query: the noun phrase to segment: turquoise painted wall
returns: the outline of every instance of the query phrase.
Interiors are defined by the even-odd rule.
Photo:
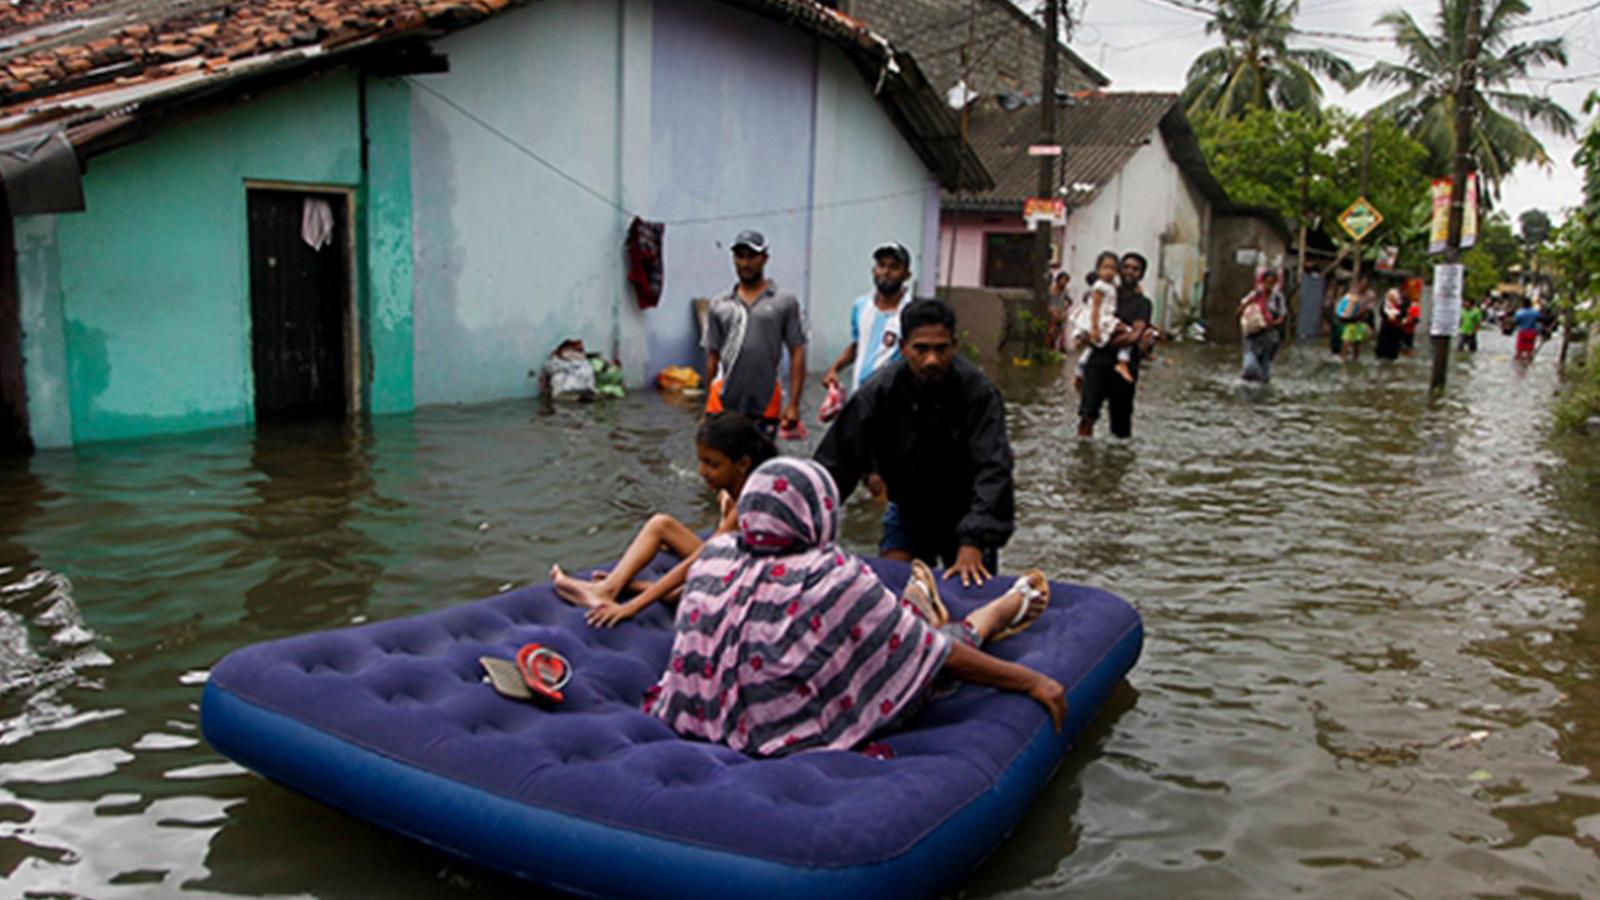
[[[451,73],[411,77],[411,108],[415,289],[415,397],[417,403],[470,402],[535,395],[538,382],[529,376],[565,336],[577,336],[593,349],[611,353],[623,283],[622,243],[626,219],[606,201],[620,196],[618,86],[621,3],[546,0],[436,42],[436,48],[451,59]],[[560,168],[559,175],[535,156]]]
[[[414,335],[413,331],[412,184],[410,145],[411,90],[404,79],[365,79],[368,144],[368,168],[360,199],[364,213],[359,243],[363,251],[362,290],[365,358],[372,361],[366,406],[374,414],[411,411],[414,401],[413,378]]]
[[[84,180],[87,212],[57,216],[56,237],[72,438],[77,443],[250,422],[253,406],[245,180],[255,179],[356,187],[359,182],[359,122],[355,75],[340,73],[204,118],[92,160]]]
[[[857,71],[837,49],[824,46],[819,63],[815,139],[814,203],[810,262],[813,368],[820,370],[830,364],[849,340],[849,309],[854,299],[872,289],[870,249],[883,241],[898,240],[913,254],[913,275],[918,281],[918,293],[925,295],[935,276],[932,248],[927,246],[928,198],[932,176],[895,127]]]
[[[71,446],[72,432],[65,343],[61,310],[62,299],[56,237],[57,215],[19,217],[15,224],[15,243],[26,380],[31,438],[40,449]]]

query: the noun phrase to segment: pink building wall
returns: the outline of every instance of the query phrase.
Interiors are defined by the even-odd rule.
[[[939,241],[939,268],[937,274],[937,284],[941,286],[983,287],[985,235],[989,233],[1023,233],[1029,231],[1020,216],[1012,214],[989,214],[945,212],[940,218]]]

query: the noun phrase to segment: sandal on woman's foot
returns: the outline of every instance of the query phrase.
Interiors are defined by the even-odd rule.
[[[998,640],[1012,636],[1030,627],[1048,607],[1050,596],[1050,586],[1047,578],[1038,569],[1031,569],[1014,583],[1012,590],[1019,592],[1024,600],[1018,611],[1006,628],[991,639]]]
[[[920,560],[914,560],[911,564],[911,576],[907,583],[904,596],[923,619],[933,627],[938,628],[948,623],[949,614],[938,593],[937,581],[928,566]]]

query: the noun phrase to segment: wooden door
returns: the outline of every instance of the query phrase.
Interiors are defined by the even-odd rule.
[[[33,449],[29,429],[25,375],[21,344],[20,301],[17,283],[12,219],[8,206],[0,195],[0,455],[29,453]]]
[[[349,272],[346,254],[348,224],[343,195],[254,189],[248,192],[250,275],[252,316],[252,357],[255,382],[255,410],[257,420],[314,418],[345,415],[347,407]],[[315,250],[302,235],[307,201],[325,201],[332,215],[332,232],[327,243]]]
[[[1042,283],[1042,275],[1037,279],[1032,276],[1034,262],[1033,254],[1038,242],[1033,233],[985,233],[984,286],[994,288],[1035,288],[1037,283]]]

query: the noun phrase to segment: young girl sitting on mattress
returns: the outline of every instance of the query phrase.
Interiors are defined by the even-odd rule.
[[[1063,687],[1050,677],[978,650],[983,641],[1004,638],[1031,625],[1046,610],[1050,588],[1041,572],[1031,570],[1005,594],[956,623],[930,614],[927,601],[937,585],[920,571],[912,576],[906,596],[898,599],[863,561],[842,551],[836,544],[841,503],[828,470],[808,459],[777,458],[761,466],[749,479],[736,507],[736,530],[711,537],[690,569],[676,618],[676,633],[669,664],[657,684],[645,694],[644,708],[683,735],[718,742],[754,756],[771,756],[811,749],[849,749],[868,737],[906,722],[925,703],[938,675],[1020,692],[1042,704],[1058,731],[1068,710]]]
[[[554,564],[549,573],[558,596],[570,603],[589,608],[586,619],[593,627],[611,627],[633,616],[661,598],[674,599],[681,588],[690,564],[697,558],[702,543],[697,534],[669,515],[657,513],[646,522],[614,568],[590,581],[572,577]],[[724,412],[708,416],[698,430],[695,441],[700,475],[709,489],[717,493],[722,513],[716,533],[733,529],[733,509],[750,473],[777,453],[773,444],[745,415]],[[636,577],[664,547],[682,558],[682,562],[656,582],[636,581]],[[639,593],[624,604],[618,602],[625,590]]]

